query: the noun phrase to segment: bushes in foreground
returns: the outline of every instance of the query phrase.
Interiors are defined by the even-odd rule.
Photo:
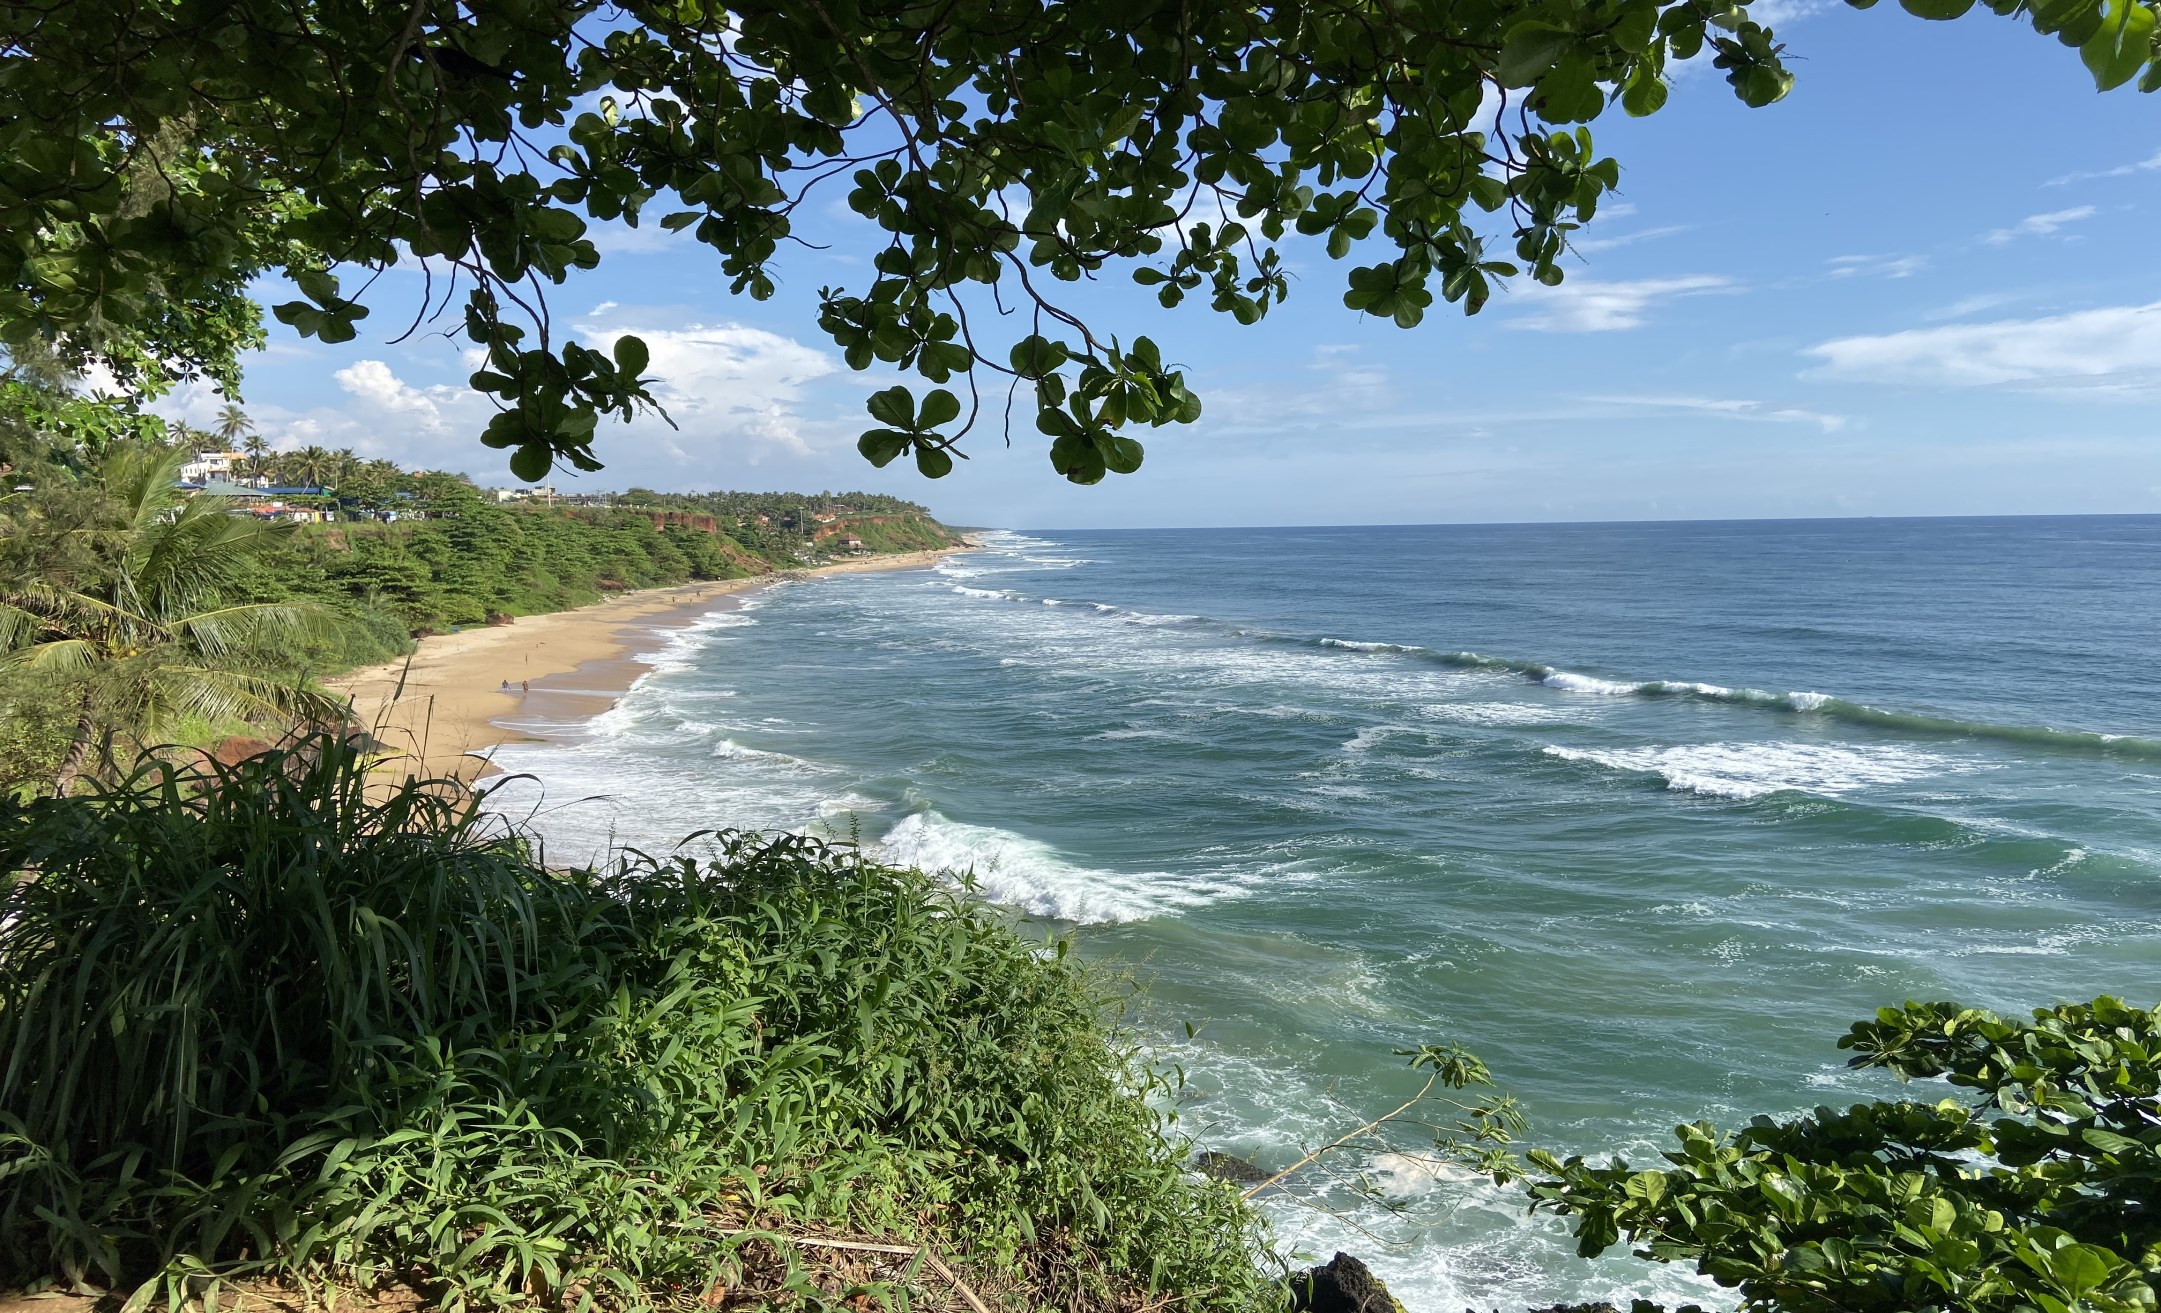
[[[1909,1003],[1855,1024],[1841,1042],[1857,1067],[1882,1067],[1910,1080],[1939,1078],[1980,1098],[1870,1102],[1784,1120],[1763,1116],[1729,1136],[1702,1122],[1679,1127],[1665,1166],[1643,1171],[1617,1159],[1602,1167],[1534,1152],[1531,1161],[1554,1177],[1531,1187],[1535,1205],[1573,1216],[1581,1253],[1594,1257],[1626,1239],[1646,1258],[1687,1263],[1738,1293],[1744,1313],[2152,1313],[2161,1283],[2161,1015],[2105,997],[2035,1010],[2030,1024],[1952,1003]]]
[[[0,856],[16,875],[0,914],[0,1281],[66,1279],[182,1290],[187,1273],[412,1283],[455,1305],[533,1302],[556,1306],[761,1302],[754,1254],[792,1252],[758,1236],[827,1229],[931,1240],[1025,1305],[1086,1309],[1172,1298],[1182,1310],[1269,1308],[1283,1298],[1257,1269],[1254,1221],[1229,1187],[1188,1177],[1145,1097],[1150,1078],[1118,1049],[1102,990],[1077,963],[909,873],[806,839],[708,835],[709,860],[628,855],[607,871],[550,872],[523,837],[420,784],[371,799],[359,764],[332,742],[191,776],[154,764],[120,785],[74,798],[0,804]]]

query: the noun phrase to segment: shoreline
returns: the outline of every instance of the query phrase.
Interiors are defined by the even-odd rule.
[[[455,778],[469,783],[497,772],[488,751],[502,743],[543,741],[544,736],[517,722],[585,721],[610,709],[651,666],[634,659],[642,644],[734,605],[747,593],[793,580],[844,574],[927,568],[977,545],[965,537],[957,547],[878,556],[731,580],[713,580],[628,592],[579,608],[518,618],[509,625],[479,626],[419,639],[410,657],[324,680],[325,686],[348,697],[354,720],[403,761],[405,772],[425,778]]]

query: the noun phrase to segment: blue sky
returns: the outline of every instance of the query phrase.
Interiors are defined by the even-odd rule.
[[[955,474],[934,484],[899,468],[875,472],[853,452],[865,394],[891,380],[850,374],[814,325],[816,288],[865,283],[838,191],[821,222],[840,246],[790,258],[773,302],[732,298],[709,250],[650,231],[603,233],[603,266],[555,293],[556,312],[596,339],[631,330],[647,338],[679,431],[652,421],[604,428],[597,448],[610,469],[558,487],[873,489],[917,497],[954,523],[1048,527],[2161,512],[2161,96],[2097,95],[2074,52],[1982,11],[1955,24],[1923,23],[1889,4],[1867,11],[1780,0],[1777,28],[1797,57],[1798,88],[1778,107],[1746,110],[1710,69],[1683,70],[1668,109],[1649,120],[1602,117],[1593,132],[1624,167],[1621,196],[1583,235],[1580,260],[1561,289],[1515,289],[1469,320],[1442,306],[1408,333],[1341,308],[1343,267],[1312,246],[1292,247],[1293,298],[1261,325],[1246,329],[1196,303],[1165,313],[1138,289],[1105,286],[1080,298],[1099,327],[1152,334],[1205,398],[1202,422],[1153,432],[1141,472],[1082,489],[1057,478],[1032,427],[1016,426],[1012,448],[980,430]],[[280,446],[317,441],[511,484],[497,454],[474,440],[487,410],[465,392],[459,347],[438,334],[391,345],[382,331],[334,348],[298,341],[281,330],[248,370],[246,404]],[[393,274],[370,323],[390,324],[414,280]],[[214,401],[197,394],[174,403],[200,420]]]

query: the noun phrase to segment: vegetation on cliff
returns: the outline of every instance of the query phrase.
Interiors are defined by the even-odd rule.
[[[588,604],[613,591],[760,575],[839,553],[934,550],[958,543],[922,506],[866,493],[631,493],[568,506],[537,499],[503,504],[459,474],[407,471],[340,452],[264,452],[244,459],[240,474],[339,480],[312,493],[251,497],[182,492],[174,474],[195,449],[161,427],[78,442],[48,414],[66,389],[18,379],[0,391],[0,465],[22,490],[0,497],[0,789],[48,784],[81,768],[86,743],[100,744],[93,766],[109,776],[149,744],[207,741],[222,732],[281,734],[297,722],[336,714],[310,687],[320,676],[399,657],[417,636]],[[115,417],[122,408],[85,402],[75,410]],[[295,523],[287,513],[336,516],[332,523]],[[238,434],[247,418],[235,408],[230,423]]]
[[[408,1284],[454,1307],[859,1307],[909,1288],[951,1302],[945,1276],[1037,1308],[1251,1310],[1280,1306],[1285,1291],[1259,1268],[1255,1220],[1231,1187],[1189,1174],[1148,1096],[1161,1087],[1115,1024],[1120,990],[1066,953],[927,880],[806,839],[711,835],[673,856],[623,855],[605,870],[550,870],[532,840],[419,783],[373,798],[345,746],[329,739],[192,777],[161,764],[76,797],[1,803],[0,980],[0,1281],[86,1281],[180,1301],[210,1276]],[[843,1235],[931,1256],[851,1285],[810,1238]]]

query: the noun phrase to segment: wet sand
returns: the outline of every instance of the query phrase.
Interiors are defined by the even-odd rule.
[[[657,644],[659,635],[740,603],[741,595],[791,579],[842,573],[927,568],[960,548],[879,556],[737,580],[701,582],[622,594],[586,607],[421,639],[409,659],[356,671],[325,682],[351,697],[356,720],[401,759],[402,769],[427,778],[475,779],[495,771],[486,754],[496,744],[533,737],[502,721],[576,721],[603,713],[649,668],[633,657]]]

